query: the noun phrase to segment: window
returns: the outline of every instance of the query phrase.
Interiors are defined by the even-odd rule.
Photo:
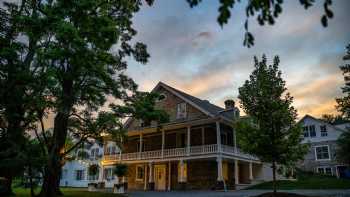
[[[309,127],[310,137],[316,137],[316,134],[315,125],[310,125]]]
[[[327,132],[327,126],[326,125],[322,125],[321,127],[320,125],[321,137],[324,137],[328,135]]]
[[[157,102],[159,102],[165,99],[166,99],[166,95],[164,94],[160,94],[157,100]]]
[[[90,154],[91,158],[99,158],[99,148],[95,148],[91,150],[91,156]]]
[[[182,102],[184,103],[181,103],[177,104],[177,113],[176,118],[179,119],[186,118],[187,116],[186,103]]]
[[[76,180],[84,180],[84,170],[76,170]]]
[[[112,155],[116,153],[116,147],[114,146],[108,146],[106,149],[106,153],[104,154],[108,155]]]
[[[113,180],[114,180],[113,169],[114,168],[105,168],[104,171],[104,179],[108,181]]]
[[[330,159],[329,152],[329,146],[327,145],[323,146],[319,146],[315,147],[315,150],[316,160],[328,160]]]
[[[333,175],[332,170],[332,168],[330,167],[318,167],[317,170],[318,173],[323,174],[329,175]]]
[[[180,161],[178,164],[178,182],[186,182],[187,180],[187,163],[185,162],[181,163]]]
[[[305,126],[303,128],[304,133],[304,137],[309,137],[308,128],[309,127]]]
[[[141,166],[137,166],[136,169],[136,180],[139,181],[143,181],[144,177],[144,167],[140,165]]]

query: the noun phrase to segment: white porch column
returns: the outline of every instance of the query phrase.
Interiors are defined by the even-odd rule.
[[[147,189],[147,174],[148,176],[147,164],[145,164],[144,167],[144,191],[148,190]]]
[[[153,174],[153,164],[151,163],[149,163],[149,183],[153,183],[154,182],[153,179],[154,175]]]
[[[235,129],[232,129],[233,133],[233,136],[234,140],[233,138],[234,142],[234,152],[237,153],[237,144],[236,133]]]
[[[190,142],[191,138],[190,140],[191,136],[191,129],[189,125],[187,128],[187,154],[189,157],[190,153]]]
[[[234,160],[234,167],[235,179],[235,183],[236,185],[239,184],[239,169],[238,160]]]
[[[169,160],[168,167],[168,189],[166,190],[170,191],[171,189],[171,163]]]
[[[217,177],[217,181],[219,182],[223,181],[223,176],[222,163],[222,159],[221,157],[217,157],[217,172],[218,176]]]
[[[249,179],[251,182],[254,178],[253,177],[253,166],[252,162],[249,162]]]
[[[220,128],[220,124],[217,120],[216,125],[216,133],[217,143],[218,151],[221,152],[221,137]]]
[[[162,142],[161,153],[162,159],[164,155],[165,139],[165,132],[166,131],[162,130]]]

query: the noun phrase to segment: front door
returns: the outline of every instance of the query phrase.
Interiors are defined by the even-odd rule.
[[[155,190],[166,190],[166,166],[164,165],[155,165]]]

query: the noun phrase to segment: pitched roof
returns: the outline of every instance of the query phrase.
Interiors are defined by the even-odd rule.
[[[229,121],[232,121],[236,114],[240,115],[239,114],[238,112],[237,114],[238,108],[230,109],[225,109],[209,102],[208,100],[203,100],[201,99],[186,93],[182,91],[172,87],[160,81],[153,89],[151,92],[155,92],[156,91],[161,87],[162,87],[190,104],[205,114],[211,117],[220,117],[225,119]],[[124,125],[124,127],[128,126],[133,118],[128,118]]]
[[[330,127],[334,128],[334,129],[339,131],[343,131],[343,130],[327,122],[320,119],[314,117],[308,114],[307,114],[297,122],[301,123],[304,119],[309,118],[310,118],[321,123],[329,126]]]
[[[203,100],[194,96],[188,94],[182,91],[172,87],[162,82],[159,82],[155,88],[151,91],[156,91],[159,87],[163,87],[171,92],[175,93],[176,94],[183,99],[193,105],[206,114],[212,117],[219,116],[231,120],[233,119],[237,109],[228,109],[228,110],[211,103],[207,100]]]

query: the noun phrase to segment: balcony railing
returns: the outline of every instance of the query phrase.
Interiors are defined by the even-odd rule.
[[[183,148],[179,148],[159,150],[140,152],[127,153],[110,155],[105,155],[103,160],[110,161],[118,160],[127,161],[137,160],[160,159],[173,158],[184,157],[195,156],[215,154],[224,154],[229,156],[238,157],[245,159],[254,160],[259,160],[258,158],[252,155],[244,153],[239,149],[231,146],[221,145],[219,151],[218,144],[210,144],[212,145],[192,146],[188,149],[187,147]]]

